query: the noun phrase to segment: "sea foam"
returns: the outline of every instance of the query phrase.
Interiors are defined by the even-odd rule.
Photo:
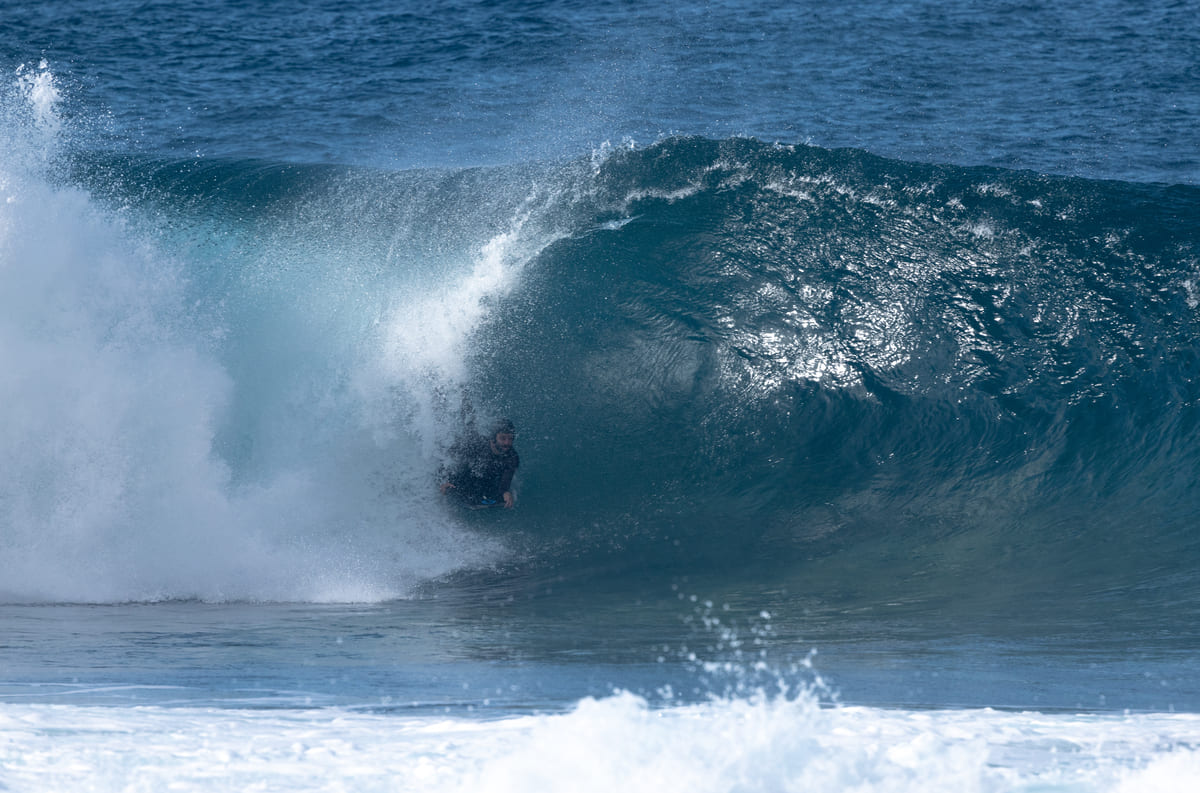
[[[633,694],[616,693],[606,698],[581,700],[569,712],[482,720],[458,716],[412,717],[333,710],[279,711],[0,705],[0,782],[10,791],[85,789],[97,791],[174,789],[183,791],[266,790],[313,791],[474,791],[480,793],[690,790],[698,793],[816,791],[908,792],[1075,791],[1191,791],[1200,770],[1200,756],[1192,745],[1200,723],[1194,714],[1058,715],[971,710],[910,711],[857,707],[820,707],[813,698],[724,700],[655,710]]]

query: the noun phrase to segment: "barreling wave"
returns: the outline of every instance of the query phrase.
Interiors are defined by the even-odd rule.
[[[911,587],[945,596],[1003,586],[1011,592],[1149,592],[1155,601],[1196,599],[1197,352],[1194,344],[1200,300],[1200,192],[1193,188],[1102,182],[888,161],[860,151],[769,145],[752,140],[669,139],[648,147],[606,150],[576,162],[509,168],[382,173],[289,164],[151,160],[68,151],[69,167],[45,171],[10,158],[4,223],[8,321],[0,324],[9,373],[2,393],[11,411],[0,505],[5,535],[3,596],[20,599],[381,599],[468,568],[642,580],[713,571],[869,599]],[[514,418],[520,428],[519,510],[467,519],[437,502],[432,476],[466,413]]]

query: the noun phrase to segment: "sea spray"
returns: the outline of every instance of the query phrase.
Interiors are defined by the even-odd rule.
[[[161,591],[150,568],[164,563],[175,568],[186,593],[197,584],[193,564],[224,539],[220,492],[226,472],[209,454],[208,441],[229,384],[219,367],[183,338],[178,285],[179,262],[126,235],[123,220],[97,207],[82,190],[55,182],[47,170],[61,133],[51,75],[44,64],[35,76],[21,75],[17,95],[5,97],[3,138],[9,143],[2,165],[7,192],[0,213],[5,288],[0,296],[0,343],[4,350],[0,389],[9,408],[4,426],[2,508],[6,544],[4,586],[6,596],[99,599],[157,595]],[[169,526],[199,519],[201,524],[177,533]],[[22,124],[22,102],[26,102],[34,124]],[[179,543],[163,549],[163,533],[179,537]]]
[[[225,243],[211,244],[212,218],[191,225],[188,200],[165,228],[112,196],[145,192],[134,173],[103,185],[104,202],[49,168],[50,153],[69,132],[53,115],[57,100],[51,73],[45,65],[5,98],[4,206],[0,207],[5,281],[0,337],[5,363],[0,389],[10,407],[4,428],[1,520],[5,527],[4,598],[18,600],[119,601],[187,598],[274,600],[376,600],[405,595],[412,584],[496,552],[488,540],[468,540],[425,491],[436,460],[429,444],[380,436],[362,411],[363,395],[346,387],[352,364],[371,357],[361,345],[384,341],[363,330],[363,317],[329,310],[349,300],[369,314],[362,289],[386,284],[361,284],[359,294],[320,292],[321,280],[340,261],[271,237],[247,253]],[[408,421],[408,435],[421,440],[428,429],[414,424],[407,405],[388,392],[390,413]],[[255,229],[233,223],[226,233],[246,241]],[[161,208],[161,193],[152,190],[147,209]],[[504,256],[481,252],[481,264]],[[312,337],[309,327],[335,331]],[[329,325],[349,315],[349,325]]]

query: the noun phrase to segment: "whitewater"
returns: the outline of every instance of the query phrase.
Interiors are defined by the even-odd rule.
[[[1195,3],[895,4],[608,3],[514,4],[212,4],[202,9],[108,1],[8,8],[0,21],[0,771],[0,790],[643,791],[1190,791],[1200,782],[1200,498],[1193,487],[1200,470],[1200,244]],[[439,498],[436,477],[458,435],[505,415],[518,425],[517,509],[464,514]]]
[[[809,701],[723,702],[652,711],[633,695],[619,694],[601,700],[585,699],[566,714],[513,717],[491,722],[445,718],[418,719],[331,711],[285,713],[151,708],[117,712],[101,708],[77,708],[67,729],[53,711],[20,705],[6,708],[2,725],[9,746],[20,741],[21,753],[3,752],[9,789],[186,790],[248,790],[579,791],[687,789],[701,791],[961,791],[1040,790],[1185,791],[1200,771],[1195,753],[1162,751],[1163,743],[1179,743],[1196,734],[1196,719],[1188,716],[1070,717],[985,711],[924,714],[850,707],[823,711]]]

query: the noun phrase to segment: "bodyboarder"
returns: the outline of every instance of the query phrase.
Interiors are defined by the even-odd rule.
[[[515,430],[513,423],[506,418],[497,423],[489,437],[474,435],[462,438],[451,447],[450,451],[454,462],[440,487],[442,495],[451,495],[463,501],[468,507],[477,508],[500,506],[511,509],[515,504],[512,489],[512,481],[519,464],[519,456],[514,446]]]

